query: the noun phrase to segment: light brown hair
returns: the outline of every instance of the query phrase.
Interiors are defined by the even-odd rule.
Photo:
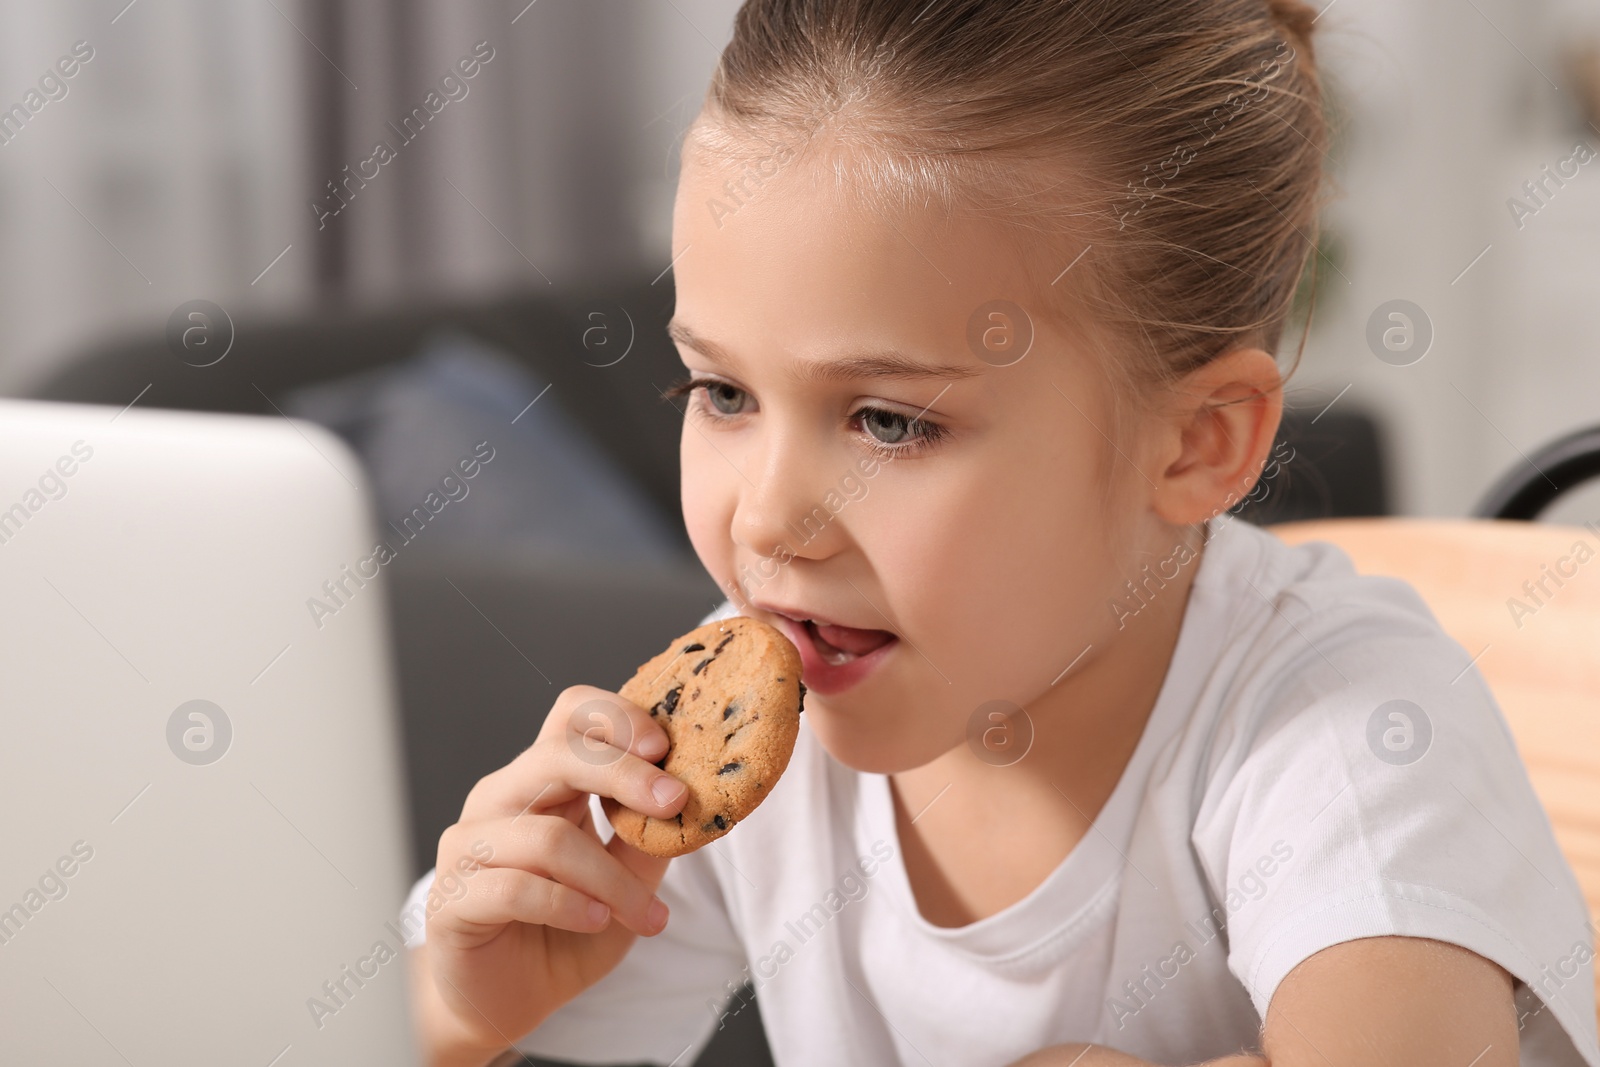
[[[1123,381],[1170,381],[1240,343],[1278,348],[1304,266],[1315,247],[1327,134],[1310,38],[1315,12],[1297,0],[746,0],[716,71],[690,144],[737,161],[790,159],[827,143],[850,150],[831,156],[836,177],[884,206],[976,209],[1060,242],[1062,266],[1077,250],[1091,249],[1064,285],[1039,287],[1040,299],[1062,304],[1066,289],[1098,319],[1117,327],[1139,355],[1117,369]]]

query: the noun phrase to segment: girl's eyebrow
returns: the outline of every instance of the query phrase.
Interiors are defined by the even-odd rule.
[[[930,364],[916,360],[897,351],[889,350],[850,355],[830,360],[799,360],[791,374],[797,381],[828,382],[868,379],[960,379],[982,374],[981,368],[970,365]],[[673,340],[730,369],[738,364],[723,347],[712,341],[697,336],[686,326],[674,319],[667,326],[667,333]]]

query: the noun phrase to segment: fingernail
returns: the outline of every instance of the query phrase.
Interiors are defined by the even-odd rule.
[[[681,797],[686,790],[686,786],[680,781],[669,775],[662,775],[657,777],[651,788],[651,792],[657,803],[663,806],[671,805]]]
[[[668,919],[669,909],[659,898],[653,898],[647,912],[647,918],[650,928],[657,930],[663,929]]]
[[[598,925],[603,923],[609,918],[610,912],[609,906],[599,901],[591,901],[587,909],[588,917],[592,923]]]
[[[640,740],[639,747],[641,755],[652,760],[657,759],[667,751],[668,745],[667,739],[659,734],[652,734]]]

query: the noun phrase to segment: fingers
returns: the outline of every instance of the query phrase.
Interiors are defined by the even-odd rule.
[[[654,895],[669,862],[641,854],[618,840],[605,847],[599,841],[588,811],[590,794],[611,797],[629,808],[661,818],[674,817],[687,799],[687,786],[654,765],[668,750],[667,734],[648,712],[617,694],[589,686],[575,686],[561,692],[534,744],[506,766],[482,778],[469,794],[460,820],[441,837],[437,866],[450,897],[434,921],[459,923],[461,930],[478,924],[533,923],[579,932],[604,931],[613,920],[634,933],[653,937],[667,922],[667,909]],[[464,843],[473,839],[472,859],[467,861]],[[462,877],[446,877],[459,862]]]
[[[580,933],[598,933],[608,926],[612,916],[611,908],[577,890],[545,877],[511,867],[491,867],[478,871],[463,896],[441,911],[441,919],[446,913],[463,922],[492,926],[515,922],[553,927]]]
[[[567,736],[569,744],[550,746],[533,761],[536,771],[555,784],[546,794],[545,802],[559,802],[568,792],[612,797],[629,808],[659,818],[671,818],[679,812],[687,798],[687,787],[683,782],[659,769],[651,762],[632,753],[599,741],[600,726],[576,723]]]
[[[511,868],[550,881],[607,907],[607,914],[635,933],[652,937],[665,923],[665,908],[653,896],[661,875],[643,878],[600,844],[592,833],[563,818],[546,815],[522,816],[467,828],[459,825],[449,828],[441,840],[440,859],[457,852],[466,836],[474,837],[475,856],[489,855],[493,866],[477,869],[461,880],[470,895],[480,874],[495,868]],[[544,891],[547,895],[528,898],[551,911],[555,918],[548,924],[579,931],[594,929],[566,895]],[[499,920],[544,921],[523,919],[508,912]]]
[[[663,757],[669,744],[665,732],[645,710],[618,695],[590,686],[573,686],[561,693],[535,743],[505,767],[486,776],[472,789],[463,808],[463,821],[476,821],[527,812],[535,813],[562,805],[583,794],[607,795],[642,813],[668,819],[679,811],[688,793],[684,785],[652,764]]]
[[[572,687],[586,692],[574,693],[566,717],[568,746],[581,761],[599,765],[613,762],[619,752],[628,752],[649,762],[661,760],[668,751],[669,741],[665,731],[646,710],[616,694],[590,687]]]
[[[668,866],[672,861],[668,858],[659,858],[640,851],[629,844],[619,835],[614,834],[605,847],[606,851],[653,891],[659,886]]]

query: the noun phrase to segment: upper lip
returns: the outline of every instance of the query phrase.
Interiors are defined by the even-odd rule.
[[[777,605],[750,599],[749,605],[761,611],[784,616],[800,624],[810,620],[819,625],[836,625],[856,629],[876,629],[894,633],[882,627],[858,626],[848,623],[844,623],[814,612],[807,608],[796,606]]]

